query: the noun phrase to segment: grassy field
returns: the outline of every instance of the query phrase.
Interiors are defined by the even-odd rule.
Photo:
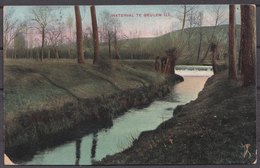
[[[86,63],[81,65],[76,64],[75,61],[70,60],[48,61],[41,62],[30,60],[5,60],[4,71],[5,97],[5,110],[6,114],[19,112],[19,113],[30,110],[46,108],[46,109],[51,108],[54,106],[60,106],[74,99],[84,99],[91,98],[102,95],[106,95],[125,90],[145,86],[153,83],[155,84],[163,81],[165,77],[153,71],[153,63],[148,61],[130,61],[118,62],[102,63],[99,65],[93,65],[89,59]]]

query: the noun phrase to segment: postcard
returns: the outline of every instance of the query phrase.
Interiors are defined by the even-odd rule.
[[[19,6],[4,6],[3,25],[4,100],[5,164],[26,165],[170,165],[222,165],[231,164],[246,165],[256,164],[257,159],[256,134],[256,65],[256,6],[251,4],[215,5],[179,5],[115,5]]]

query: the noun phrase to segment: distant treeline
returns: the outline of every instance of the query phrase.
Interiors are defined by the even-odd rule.
[[[171,32],[161,36],[152,38],[144,38],[126,39],[118,41],[118,48],[120,59],[155,59],[156,56],[165,56],[165,50],[174,46],[178,49],[178,62],[185,63],[197,63],[206,61],[210,59],[209,48],[209,44],[213,42],[217,45],[217,59],[224,59],[228,52],[228,25],[223,25],[219,26],[186,28],[182,31],[180,30]],[[44,59],[76,59],[77,57],[76,43],[71,42],[70,44],[63,44],[54,47],[50,45],[44,46]],[[39,59],[41,52],[41,47],[27,48],[25,44],[22,48],[21,46],[7,50],[7,58],[16,59],[24,58],[33,59]],[[89,58],[92,59],[93,57],[93,46],[92,39],[86,37],[83,41],[84,51],[84,56],[87,60]],[[100,57],[104,59],[109,59],[109,48],[107,43],[100,43]],[[236,29],[236,33],[237,49],[239,49],[239,45],[240,31],[239,33],[240,26],[237,25]],[[111,55],[113,59],[115,55],[115,49],[111,46]]]

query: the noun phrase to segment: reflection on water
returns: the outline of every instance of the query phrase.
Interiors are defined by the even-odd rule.
[[[66,143],[57,147],[38,152],[31,161],[22,163],[20,164],[35,165],[74,165],[90,165],[93,161],[100,160],[107,155],[111,155],[119,152],[130,146],[133,140],[139,136],[142,131],[153,130],[162,122],[172,117],[173,110],[178,105],[185,104],[190,101],[196,99],[199,91],[203,88],[204,84],[208,77],[204,76],[197,77],[189,76],[184,78],[184,82],[178,84],[174,86],[170,94],[163,99],[155,101],[148,107],[141,109],[131,109],[121,117],[114,119],[112,128],[107,129],[103,129],[87,135],[76,140],[76,153],[73,152],[75,149],[75,141]],[[75,155],[76,154],[76,161],[75,159]]]
[[[81,143],[81,139],[77,139],[76,142],[76,158],[75,165],[79,165],[80,155]]]
[[[98,136],[97,132],[94,132],[93,135],[92,145],[91,152],[91,161],[94,161],[96,154],[96,150],[98,138]]]

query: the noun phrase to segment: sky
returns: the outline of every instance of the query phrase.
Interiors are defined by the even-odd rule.
[[[182,22],[181,21],[182,14],[181,13],[183,10],[183,5],[120,5],[115,6],[96,6],[96,12],[98,24],[102,22],[100,18],[102,12],[107,11],[112,15],[121,14],[131,15],[131,17],[115,17],[120,21],[121,25],[121,30],[125,35],[130,36],[130,32],[139,32],[139,37],[152,37],[160,35],[176,30],[181,29]],[[215,21],[214,8],[221,7],[221,11],[223,11],[223,16],[220,20],[221,24],[228,24],[228,17],[229,5],[195,5],[196,11],[203,12],[203,19],[202,26],[213,26]],[[39,6],[9,6],[5,7],[4,11],[13,11],[13,18],[15,18],[19,21],[30,21],[32,8],[36,9]],[[87,27],[91,27],[90,6],[80,6],[82,21],[83,29]],[[57,9],[62,9],[62,15],[65,23],[68,16],[72,16],[73,19],[75,18],[74,7],[72,6],[52,6],[52,8]],[[240,11],[237,5],[237,23],[239,24],[240,18],[239,20]],[[73,25],[75,31],[75,20],[73,20]],[[161,16],[154,17],[156,14]],[[59,10],[56,10],[58,15]],[[188,5],[187,8],[192,7]],[[186,28],[188,25],[186,23]]]

